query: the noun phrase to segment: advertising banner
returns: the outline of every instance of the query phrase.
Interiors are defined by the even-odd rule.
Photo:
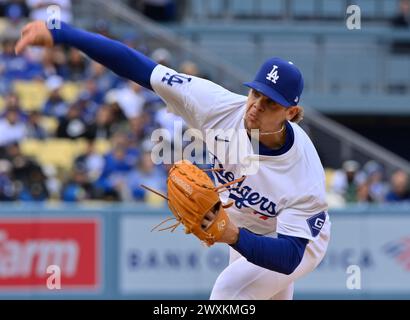
[[[358,217],[349,214],[345,216],[339,214],[332,217],[332,232],[331,241],[325,258],[315,271],[295,283],[295,294],[314,294],[347,296],[353,294],[377,294],[387,296],[393,294],[410,295],[410,230],[409,219],[402,215],[383,216],[379,215],[369,215]],[[181,294],[210,293],[215,279],[228,263],[228,245],[217,245],[207,249],[195,237],[185,235],[181,226],[174,233],[166,232],[150,232],[151,228],[161,220],[158,216],[148,217],[123,216],[120,222],[120,264],[119,271],[120,293],[125,294]]]
[[[215,280],[219,274],[228,265],[228,246],[217,244],[208,249],[200,241],[193,236],[187,236],[182,226],[172,233],[168,231],[158,232],[150,232],[153,226],[159,223],[163,217],[157,215],[152,217],[142,216],[128,216],[121,217],[120,226],[120,265],[119,269],[120,283],[120,293],[125,294],[183,294],[210,293]]]
[[[53,218],[12,218],[0,216],[0,292],[19,291],[28,291],[47,290],[47,280],[51,275],[60,277],[61,289],[78,290],[97,290],[101,285],[100,255],[101,247],[101,224],[99,218],[81,218],[75,217],[57,219]],[[58,268],[58,273],[54,267]]]
[[[400,294],[407,294],[410,299],[410,218],[403,215],[390,214],[384,216],[380,214],[374,215],[355,216],[350,214],[346,216],[340,215],[331,216],[332,226],[332,232],[330,244],[325,258],[315,271],[296,283],[296,290],[300,292],[333,293],[349,294],[353,293],[380,294],[388,295],[389,293]]]

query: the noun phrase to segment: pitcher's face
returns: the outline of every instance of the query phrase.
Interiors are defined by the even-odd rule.
[[[273,130],[282,124],[286,120],[287,114],[287,109],[278,103],[266,96],[253,89],[251,89],[248,96],[247,104],[247,108],[245,116],[245,125],[248,130],[254,129],[258,129],[262,132],[268,132]]]

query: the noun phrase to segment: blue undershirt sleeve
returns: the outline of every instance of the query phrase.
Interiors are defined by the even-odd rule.
[[[273,238],[257,235],[244,228],[240,228],[238,242],[231,246],[250,262],[261,267],[281,273],[289,275],[297,268],[301,261],[308,241],[307,239],[278,234],[278,238]]]
[[[66,44],[76,48],[88,55],[89,57],[103,65],[120,76],[131,80],[151,90],[150,80],[152,72],[158,64],[141,53],[117,41],[112,40],[100,35],[75,28],[61,21],[61,29],[50,29],[55,44]]]

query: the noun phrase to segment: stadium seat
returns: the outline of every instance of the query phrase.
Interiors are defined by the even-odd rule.
[[[111,148],[111,144],[109,140],[101,139],[97,139],[95,142],[95,151],[100,154],[105,154],[109,152]]]
[[[290,17],[296,20],[300,19],[319,20],[344,20],[346,16],[346,10],[348,5],[356,5],[360,6],[362,18],[381,21],[385,22],[390,19],[398,12],[399,0],[357,0],[355,1],[347,0],[254,0],[192,0],[189,11],[192,18],[200,18],[223,19],[229,17],[240,19],[244,18],[257,20],[262,19],[269,19],[273,17],[282,17],[289,13]]]
[[[193,0],[189,2],[190,6],[190,10],[194,19],[200,19],[205,17],[203,2],[202,0]]]
[[[196,21],[211,18],[218,18],[225,17],[227,13],[224,7],[224,2],[219,0],[193,0],[189,2],[190,9],[189,7],[190,15],[186,17],[190,20]]]
[[[376,18],[377,14],[377,6],[376,1],[372,0],[356,0],[354,4],[359,6],[360,7],[361,15],[362,18],[367,18],[372,19]],[[378,4],[381,5],[381,3]]]
[[[61,89],[61,94],[64,99],[68,102],[70,103],[74,102],[77,98],[80,92],[81,88],[81,84],[72,82],[66,82]]]
[[[257,17],[257,15],[255,11],[255,8],[254,1],[233,0],[231,0],[230,3],[230,7],[229,9],[234,17],[237,18],[248,18]]]
[[[48,91],[46,87],[43,82],[37,81],[16,81],[14,84],[14,89],[19,97],[22,105],[24,109],[28,111],[35,110],[41,110],[42,107],[48,96]],[[64,99],[70,103],[76,100],[81,89],[81,84],[70,82],[66,82],[61,89],[61,93]]]
[[[65,139],[49,139],[44,142],[43,147],[42,153],[37,155],[38,160],[43,164],[51,164],[63,169],[68,170],[71,168],[72,164],[75,154],[75,146],[71,140]]]
[[[160,207],[164,206],[165,200],[161,197],[151,192],[147,192],[144,201],[149,205],[153,207]]]
[[[210,17],[220,17],[225,15],[226,14],[224,5],[224,1],[216,0],[206,0],[204,4],[203,3],[204,8]]]
[[[61,170],[70,170],[76,157],[85,151],[87,146],[87,140],[83,139],[72,140],[68,139],[51,138],[46,140],[26,139],[21,144],[22,153],[28,156],[35,158],[41,165],[52,165]],[[95,141],[95,149],[98,154],[106,154],[111,148],[109,140],[99,139]]]
[[[14,84],[14,89],[17,95],[19,96],[21,104],[24,109],[28,111],[35,110],[40,110],[46,98],[48,93],[46,88],[43,82],[39,81],[16,81]]]
[[[269,0],[259,0],[260,8],[259,6],[259,11],[258,13],[263,17],[281,17],[284,15],[285,11],[285,2],[282,0],[273,1]]]
[[[300,19],[304,19],[308,18],[317,17],[318,13],[316,9],[315,2],[315,0],[311,0],[297,1],[293,0],[290,5],[291,15],[295,18]]]
[[[321,4],[321,16],[324,18],[341,20],[345,20],[344,19],[346,15],[346,1],[344,0],[332,0],[330,1],[322,1]]]
[[[393,56],[387,61],[386,76],[385,78],[387,82],[387,89],[395,91],[399,90],[402,94],[402,92],[410,89],[410,57],[406,55],[401,55],[397,56]]]
[[[41,124],[46,131],[51,135],[54,135],[57,129],[58,125],[58,121],[57,119],[53,117],[49,117],[43,116],[41,119]]]
[[[326,190],[330,190],[333,183],[334,176],[335,172],[335,170],[331,168],[325,168],[325,178]]]
[[[328,93],[345,93],[356,94],[361,93],[368,94],[376,89],[380,76],[380,69],[378,65],[379,54],[381,53],[376,44],[371,41],[360,40],[355,42],[341,39],[333,40],[329,38],[326,43],[325,56],[323,67],[323,74],[324,84]]]
[[[255,19],[266,18],[279,17],[284,14],[284,1],[282,0],[271,1],[271,0],[248,1],[238,0],[232,0],[230,3],[230,10],[233,17],[238,18],[251,18]]]
[[[0,18],[0,34],[5,34],[6,29],[9,28],[10,25],[7,19],[5,18]]]
[[[383,18],[387,18],[390,19],[395,16],[398,12],[399,4],[400,0],[386,0],[382,1],[380,0],[376,0],[381,2],[380,4],[381,6],[382,4],[381,10],[383,17]]]
[[[37,154],[41,152],[42,152],[42,146],[44,143],[44,142],[40,140],[30,139],[26,139],[20,143],[20,147],[21,151],[24,155],[37,158]]]
[[[42,141],[41,140],[27,139],[21,143],[21,147],[22,153],[28,156],[34,157],[40,164],[45,165],[52,165],[59,169],[67,170],[71,169],[74,158],[81,152],[81,141],[74,141],[66,139],[50,139]]]
[[[249,72],[253,74],[258,66],[256,63],[260,61],[255,60],[256,50],[255,52],[256,47],[254,46],[251,37],[241,36],[237,37],[233,36],[228,39],[212,37],[202,38],[200,44],[204,48],[214,53],[218,56],[225,58],[227,62],[236,67],[240,66],[240,68],[246,72]]]

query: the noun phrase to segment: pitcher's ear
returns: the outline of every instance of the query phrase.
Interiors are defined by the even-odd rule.
[[[298,123],[303,120],[304,112],[304,108],[298,105],[297,106],[293,106],[288,108],[286,117],[288,121]]]

